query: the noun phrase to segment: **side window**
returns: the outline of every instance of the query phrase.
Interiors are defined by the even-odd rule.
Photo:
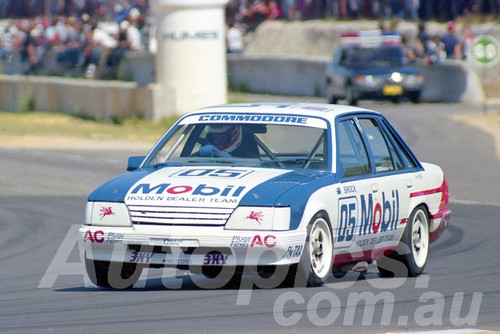
[[[356,176],[358,175],[371,174],[371,169],[367,152],[362,140],[361,136],[352,120],[347,120],[338,122],[337,133],[337,151],[338,157],[343,173],[344,177]]]
[[[390,138],[392,143],[394,143],[400,154],[401,158],[407,167],[412,168],[418,167],[417,166],[417,164],[412,156],[407,150],[401,143],[399,139],[395,136],[393,132],[394,130],[384,122],[383,127],[386,131],[385,130],[386,135]]]
[[[376,172],[382,172],[402,169],[405,167],[403,163],[391,141],[387,140],[387,138],[383,133],[377,122],[373,119],[359,119],[361,126],[367,137],[374,159],[376,170]]]

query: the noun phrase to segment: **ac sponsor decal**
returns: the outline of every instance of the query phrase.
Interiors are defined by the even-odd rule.
[[[362,236],[396,229],[399,221],[399,195],[398,190],[392,190],[389,195],[382,191],[382,205],[379,203],[374,204],[373,198],[372,194],[364,195],[360,195],[358,204],[358,197],[348,197],[339,199],[339,219],[337,241],[342,242],[347,242],[352,241],[355,235]],[[356,226],[360,227],[356,230]]]
[[[105,236],[105,233],[101,230],[97,230],[93,232],[91,230],[87,230],[84,235],[83,240],[85,242],[89,241],[92,243],[111,243],[115,244],[118,243],[122,243],[124,235],[120,233],[116,233],[110,232]]]
[[[264,246],[270,248],[276,247],[276,237],[273,235],[266,235],[262,238],[259,234],[252,237],[243,237],[236,235],[232,237],[231,247],[235,247],[246,248],[258,246]]]

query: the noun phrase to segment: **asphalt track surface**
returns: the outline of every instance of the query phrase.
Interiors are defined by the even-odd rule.
[[[321,288],[240,289],[235,288],[203,289],[193,282],[203,282],[203,277],[180,271],[153,269],[146,272],[149,280],[141,279],[132,290],[113,291],[92,287],[86,278],[76,239],[76,230],[83,220],[86,197],[99,184],[124,171],[127,157],[146,152],[130,151],[75,150],[65,151],[16,149],[0,148],[0,333],[7,333],[248,333],[332,333],[399,332],[471,328],[500,330],[500,260],[498,256],[500,221],[500,163],[495,157],[495,149],[492,137],[467,125],[451,120],[453,114],[467,112],[481,112],[481,108],[463,105],[361,104],[367,107],[383,111],[403,136],[421,160],[438,163],[446,171],[451,193],[452,221],[441,239],[432,245],[428,265],[424,274],[416,279],[381,279],[372,264],[364,278],[352,272],[341,280],[332,276],[331,281]]]

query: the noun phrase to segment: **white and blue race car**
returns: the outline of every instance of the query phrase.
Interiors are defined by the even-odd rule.
[[[143,268],[173,266],[213,278],[223,274],[240,275],[248,271],[262,276],[277,275],[286,284],[322,285],[333,273],[359,264],[375,262],[382,277],[416,276],[422,273],[427,262],[430,243],[437,239],[449,222],[448,187],[441,167],[418,160],[396,131],[380,113],[356,107],[325,104],[285,103],[264,103],[260,104],[230,104],[204,108],[184,115],[172,126],[145,157],[130,157],[127,171],[96,189],[88,198],[86,219],[79,231],[79,240],[85,252],[87,271],[92,282],[100,287],[127,288],[137,281]]]

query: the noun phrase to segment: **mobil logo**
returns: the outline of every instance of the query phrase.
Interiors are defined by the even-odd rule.
[[[219,187],[206,184],[191,185],[164,183],[155,184],[149,183],[140,183],[131,192],[131,194],[141,194],[148,195],[152,194],[157,195],[167,194],[174,195],[185,195],[208,196],[237,197],[241,195],[245,188],[245,186],[228,185],[224,187]]]
[[[382,191],[382,203],[374,203],[372,194],[348,197],[339,199],[338,220],[338,241],[352,241],[355,235],[365,235],[378,233],[396,229],[399,221],[399,207],[400,203],[398,190],[393,190],[387,193]]]

